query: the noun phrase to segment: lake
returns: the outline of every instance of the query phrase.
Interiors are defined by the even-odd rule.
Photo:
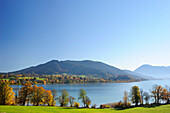
[[[120,101],[121,99],[122,101],[124,91],[126,91],[130,92],[130,88],[135,85],[139,86],[139,88],[141,88],[145,91],[149,93],[153,85],[156,84],[160,85],[164,87],[166,85],[170,86],[170,79],[165,79],[167,80],[153,80],[137,82],[125,83],[98,83],[80,84],[64,84],[46,85],[36,85],[38,86],[42,86],[47,90],[57,90],[57,96],[60,96],[61,94],[62,89],[66,89],[69,94],[77,99],[74,101],[78,101],[80,103],[80,107],[82,105],[80,100],[78,100],[79,95],[79,91],[80,89],[84,89],[87,93],[87,96],[91,99],[92,103],[92,105],[95,104],[98,106],[101,104],[111,103]],[[12,85],[12,88],[16,87],[20,87],[22,86]],[[56,103],[56,105],[59,105],[59,103]]]

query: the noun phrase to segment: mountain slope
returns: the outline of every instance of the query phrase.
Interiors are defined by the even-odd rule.
[[[137,73],[129,70],[122,70],[129,74],[131,74],[131,78],[132,77],[139,79],[145,78],[146,79],[155,79],[152,77],[148,76]]]
[[[105,73],[107,73],[115,76],[118,75],[126,75],[127,73],[117,68],[106,64],[101,62],[95,61],[86,60],[82,61],[68,61],[70,60],[64,62],[72,63],[85,66],[86,67],[87,67],[99,70]]]
[[[170,66],[167,67],[163,66],[153,66],[146,64],[144,65],[143,65],[138,68],[133,72],[135,72],[149,76],[157,78],[170,78]]]
[[[114,78],[119,75],[125,75],[130,76],[134,78],[141,78],[143,77],[138,77],[134,74],[130,73],[128,73],[115,67],[111,66],[101,62],[92,61],[88,60],[80,61],[69,61],[71,60],[63,61],[53,60],[44,64],[41,64],[37,66],[32,67],[10,73],[17,74],[31,74],[33,73],[42,75],[43,74],[48,74],[50,75],[60,73],[74,74],[79,75],[94,75],[106,78]]]

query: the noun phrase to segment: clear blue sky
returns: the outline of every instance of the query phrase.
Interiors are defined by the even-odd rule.
[[[128,69],[133,70],[143,64],[159,65],[170,66],[170,1],[168,0],[0,0],[0,72],[5,72],[12,71],[35,65],[49,61],[53,59],[62,60],[90,60],[101,61],[112,65],[122,69]]]

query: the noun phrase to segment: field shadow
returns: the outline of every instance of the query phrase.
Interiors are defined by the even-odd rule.
[[[81,107],[80,108],[74,107],[73,107],[66,107],[62,109],[86,109]]]
[[[163,105],[161,104],[153,104],[155,105],[150,105],[142,106],[145,108],[153,108],[158,107]]]

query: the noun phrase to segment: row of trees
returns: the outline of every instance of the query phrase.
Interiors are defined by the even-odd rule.
[[[131,89],[129,96],[128,96],[128,92],[125,91],[124,94],[124,98],[123,98],[125,106],[126,105],[128,101],[128,97],[131,97],[130,98],[131,102],[135,104],[135,106],[138,106],[140,102],[140,105],[144,105],[144,100],[145,102],[145,104],[148,105],[151,98],[155,99],[154,100],[154,104],[166,103],[170,103],[170,89],[167,85],[164,89],[162,86],[158,85],[153,85],[152,89],[149,91],[151,91],[151,95],[150,96],[148,92],[145,92],[137,86],[133,86]]]
[[[72,97],[74,96],[69,96],[68,92],[64,89],[63,91],[62,89],[62,94],[63,95],[59,96],[58,100],[60,104],[61,107],[66,106],[68,106],[68,103],[70,103],[70,107],[74,107],[72,106],[77,107],[79,107],[79,103],[74,101],[76,98]],[[91,101],[89,97],[88,98],[87,94],[84,89],[80,89],[80,91],[79,98],[77,99],[81,99],[84,106],[85,107],[87,107],[88,108],[91,103]]]
[[[8,81],[11,85],[20,85],[25,82],[28,81],[32,84],[58,84],[73,83],[89,83],[110,82],[125,82],[140,81],[132,78],[132,77],[124,75],[120,75],[115,77],[107,77],[103,78],[99,77],[96,75],[88,75],[90,76],[84,75],[77,75],[65,74],[49,75],[44,75],[30,74],[26,74],[20,75],[22,74],[17,75],[9,74],[10,75],[6,74],[8,75],[0,75],[0,80],[4,80]]]
[[[70,105],[70,107],[79,107],[79,103],[74,100],[77,99],[72,96],[69,96],[68,92],[64,89],[63,91],[62,89],[62,93],[58,98],[56,90],[46,90],[42,87],[39,87],[35,85],[33,85],[28,82],[24,83],[23,86],[24,87],[19,88],[21,89],[15,88],[15,93],[14,93],[12,88],[9,86],[9,82],[5,81],[0,81],[0,105],[18,105],[16,104],[23,105],[29,105],[30,103],[34,106],[44,105],[53,106],[55,105],[56,101],[58,101],[61,107],[64,106],[68,106],[69,103]],[[151,98],[154,99],[154,103],[156,104],[165,103],[170,103],[170,89],[167,85],[164,89],[162,86],[154,85],[153,85],[152,89],[149,91],[151,91],[151,95],[147,92],[145,92],[137,86],[133,86],[130,91],[130,93],[126,92],[127,91],[124,92],[123,103],[121,102],[117,103],[116,106],[121,106],[128,107],[132,104],[128,101],[130,100],[136,106],[140,105],[144,105],[144,102],[147,106],[148,105]],[[81,99],[82,101],[83,106],[88,108],[91,104],[91,101],[84,89],[80,89],[80,93],[78,99]]]
[[[69,96],[68,92],[64,89],[63,88],[61,96],[57,97],[57,93],[56,90],[46,90],[42,87],[39,87],[35,85],[33,85],[28,82],[24,83],[23,86],[24,87],[19,88],[21,89],[15,88],[15,93],[14,93],[12,88],[9,86],[9,82],[5,81],[0,81],[0,105],[17,105],[17,104],[25,106],[26,105],[28,106],[30,102],[33,106],[45,105],[52,106],[54,106],[56,102],[56,99],[60,104],[61,107],[66,106],[70,103],[70,107],[79,107],[79,103],[78,102],[74,102],[75,100],[76,99],[72,96]],[[91,103],[91,101],[87,95],[87,94],[84,89],[80,89],[80,94],[78,99],[81,99],[84,106],[85,107],[89,107],[89,106]]]
[[[114,103],[104,104],[100,105],[100,108],[111,108],[109,107],[116,108],[121,108],[121,109],[132,107],[131,103],[135,105],[136,106],[145,106],[165,104],[169,104],[170,102],[170,88],[167,86],[165,86],[165,88],[159,85],[153,85],[152,89],[150,89],[150,93],[142,91],[144,90],[142,88],[141,90],[138,86],[134,86],[130,89],[130,93],[129,94],[126,90],[124,93],[123,102],[121,101]],[[152,101],[153,101],[153,103],[148,103]]]
[[[54,105],[55,103],[54,98],[51,92],[51,90],[46,90],[42,87],[39,87],[35,85],[33,86],[28,82],[23,84],[23,87],[20,88],[20,91],[18,88],[14,89],[17,91],[14,93],[12,88],[9,86],[9,82],[5,81],[0,81],[0,104],[3,105],[12,105],[10,104],[15,105],[19,104],[22,105],[26,105],[26,102],[28,106],[31,101],[32,104],[37,106],[41,104],[46,105],[46,104],[50,105]],[[19,90],[19,94],[18,91],[18,89]]]

